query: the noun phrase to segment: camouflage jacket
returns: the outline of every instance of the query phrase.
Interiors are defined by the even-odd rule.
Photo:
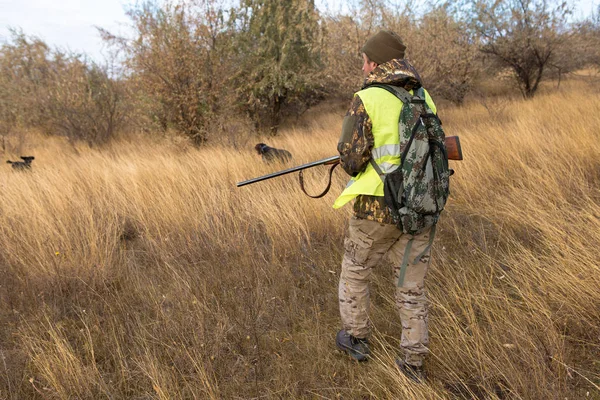
[[[374,137],[372,131],[372,122],[359,96],[355,94],[350,107],[344,119],[341,136],[338,146],[342,167],[349,175],[354,176],[365,170],[369,162],[374,144]],[[383,83],[402,87],[407,90],[418,89],[421,85],[421,79],[414,67],[405,59],[395,59],[377,66],[364,81],[363,88],[373,83]],[[393,218],[382,197],[376,196],[361,195],[356,198],[354,205],[354,213],[357,218],[372,220],[382,223],[396,223]]]

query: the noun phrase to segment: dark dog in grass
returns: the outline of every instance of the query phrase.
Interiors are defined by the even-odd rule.
[[[269,146],[264,143],[259,143],[254,147],[258,154],[262,156],[263,161],[268,163],[273,162],[287,162],[292,160],[292,156],[290,152],[286,150],[281,149],[277,149]]]
[[[12,168],[17,171],[22,171],[31,170],[31,165],[32,161],[36,158],[33,156],[21,156],[22,161],[12,161],[8,160],[7,163],[11,164]]]

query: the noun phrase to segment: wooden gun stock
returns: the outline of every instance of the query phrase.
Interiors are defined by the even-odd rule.
[[[463,157],[459,137],[457,136],[450,136],[445,138],[445,145],[449,161],[450,160],[454,160],[458,161],[463,160]]]

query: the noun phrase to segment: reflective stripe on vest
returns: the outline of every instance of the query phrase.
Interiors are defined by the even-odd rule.
[[[384,174],[394,171],[400,164],[400,148],[398,127],[400,114],[403,104],[398,98],[384,89],[373,87],[359,91],[355,95],[359,96],[372,122],[374,141],[374,146],[372,150],[372,157]],[[363,172],[350,179],[345,189],[336,200],[333,207],[338,209],[359,195],[383,196],[383,182],[370,162]],[[435,114],[436,109],[429,95],[425,89],[425,101]]]

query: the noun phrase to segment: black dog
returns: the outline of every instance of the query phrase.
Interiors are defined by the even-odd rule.
[[[255,149],[259,155],[263,155],[262,156],[263,161],[268,163],[277,161],[282,162],[286,162],[291,161],[292,157],[291,153],[289,151],[281,149],[277,149],[269,146],[264,143],[260,143],[255,146]]]
[[[22,161],[21,162],[17,161],[12,161],[8,160],[7,163],[12,164],[12,169],[20,171],[31,170],[31,164],[33,159],[34,161],[35,157],[33,156],[21,156]]]

